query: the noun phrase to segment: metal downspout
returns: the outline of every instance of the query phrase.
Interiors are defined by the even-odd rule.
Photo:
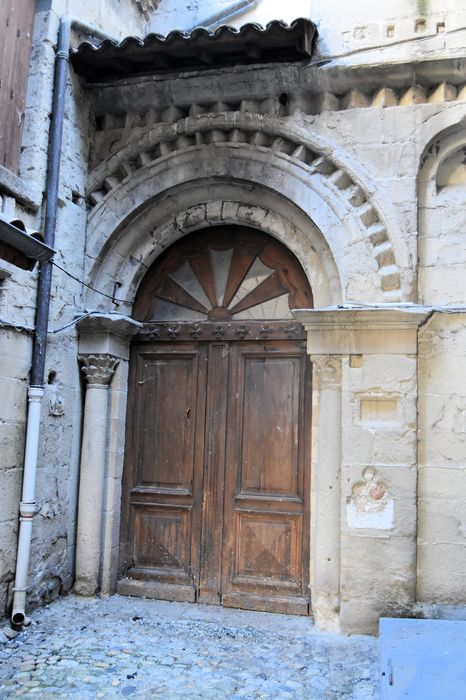
[[[13,627],[20,628],[29,621],[26,617],[25,611],[33,516],[36,511],[35,492],[40,426],[41,400],[44,394],[44,381],[52,272],[52,262],[48,260],[40,265],[37,292],[34,341],[33,342],[31,379],[28,391],[28,410],[26,432],[22,495],[20,505],[20,518],[13,605],[11,620]],[[68,16],[61,19],[59,27],[55,65],[51,124],[50,128],[46,182],[46,200],[44,234],[44,241],[49,247],[54,247],[57,214],[60,162],[64,117],[64,109],[70,45],[71,27],[74,26],[91,35],[107,39],[115,39],[96,27],[82,22],[78,19]]]

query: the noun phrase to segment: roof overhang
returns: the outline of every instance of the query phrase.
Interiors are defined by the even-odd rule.
[[[71,51],[70,59],[76,73],[87,78],[89,82],[115,80],[139,74],[147,74],[178,70],[216,68],[230,65],[303,61],[311,57],[317,27],[308,19],[300,18],[289,24],[275,20],[267,24],[265,28],[252,22],[238,29],[228,26],[221,26],[213,32],[201,27],[189,33],[174,30],[166,36],[151,33],[142,40],[135,37],[126,37],[120,43],[106,39],[97,47],[86,41]]]
[[[29,270],[33,269],[37,261],[43,262],[51,258],[55,251],[41,241],[42,235],[38,232],[34,231],[28,232],[23,222],[18,219],[9,220],[0,213],[0,258],[14,265],[23,269]]]

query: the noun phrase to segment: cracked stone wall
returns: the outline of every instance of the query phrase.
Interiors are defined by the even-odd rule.
[[[73,577],[77,474],[80,435],[81,389],[76,357],[77,334],[72,326],[68,331],[53,333],[82,310],[82,286],[55,268],[53,275],[46,371],[46,393],[42,406],[41,436],[36,489],[38,512],[34,519],[29,594],[31,604],[52,600],[61,591],[69,590]],[[29,329],[34,326],[37,268],[30,274],[0,260],[3,280],[0,284],[0,318],[6,325],[0,327],[0,344],[2,353],[1,392],[9,399],[2,404],[0,423],[2,441],[0,477],[0,507],[0,614],[7,613],[12,597],[18,528],[18,510],[21,491],[28,376],[31,363],[31,332],[9,328],[16,325]],[[2,208],[9,216],[22,218],[29,227],[42,231],[44,213],[43,196],[47,158],[48,128],[51,104],[54,51],[59,18],[55,12],[46,10],[37,12],[33,41],[25,123],[19,176],[33,204],[24,204],[20,195],[16,198],[3,193]],[[55,261],[78,276],[82,275],[86,211],[83,198],[88,148],[86,100],[77,81],[72,77],[68,80],[62,156]]]
[[[466,361],[464,348],[466,343],[466,312],[448,314],[435,314],[423,330],[419,345],[420,381],[419,418],[420,422],[419,447],[419,491],[418,495],[419,527],[417,592],[419,602],[441,605],[465,604],[466,573],[466,502],[465,498],[466,476],[465,460],[466,452]]]
[[[46,373],[46,394],[42,407],[41,438],[37,480],[38,512],[34,519],[28,600],[33,604],[53,599],[62,591],[69,590],[73,582],[75,532],[82,401],[81,381],[77,361],[77,333],[73,327],[58,333],[52,332],[71,321],[83,308],[82,285],[55,268],[53,275]],[[0,184],[0,209],[11,218],[21,218],[30,229],[43,230],[44,194],[56,40],[60,16],[71,15],[101,27],[103,31],[117,37],[144,34],[149,3],[130,0],[95,2],[71,0],[38,0],[32,45],[20,163],[18,195]],[[37,267],[31,274],[0,260],[0,341],[1,363],[0,390],[5,399],[0,414],[0,615],[7,614],[12,599],[18,529],[18,509],[21,492],[28,377],[31,361],[31,329],[34,325]],[[89,146],[88,139],[88,102],[78,80],[73,75],[69,77],[67,89],[56,239],[56,262],[82,279],[86,220],[85,187]],[[74,44],[85,38],[84,34],[73,33]],[[14,330],[13,325],[27,328]]]
[[[466,258],[464,235],[466,181],[464,165],[466,140],[466,130],[462,126],[446,128],[427,144],[419,177],[419,282],[421,299],[426,303],[450,307],[450,314],[435,312],[420,334],[419,345],[419,453],[418,518],[419,528],[417,593],[419,602],[441,606],[465,603],[466,539],[466,502],[464,497],[466,482],[466,368],[465,353],[466,333],[464,305],[466,298],[465,272]]]
[[[383,9],[362,1],[337,14],[324,3],[313,3],[311,16],[319,23],[319,55],[351,54],[338,58],[336,71],[289,66],[197,72],[189,76],[128,79],[123,86],[86,90],[74,74],[69,77],[67,89],[55,261],[78,278],[86,279],[86,225],[99,201],[92,198],[97,173],[103,171],[103,199],[116,184],[109,177],[115,153],[159,130],[167,149],[158,153],[163,160],[175,149],[166,135],[177,121],[212,124],[204,146],[225,140],[215,129],[229,112],[238,120],[254,114],[255,124],[269,120],[287,136],[263,141],[259,128],[246,142],[264,152],[264,173],[275,158],[307,168],[312,153],[294,140],[297,134],[322,145],[321,153],[313,153],[316,170],[302,175],[306,179],[324,179],[330,193],[344,203],[344,217],[363,216],[368,225],[343,257],[351,287],[343,287],[341,301],[421,301],[426,304],[464,304],[465,135],[460,135],[456,147],[439,157],[438,136],[465,118],[466,76],[443,64],[419,85],[397,73],[392,64],[417,58],[464,58],[464,6],[451,0],[439,10],[423,2],[423,14],[417,5],[394,0]],[[374,623],[366,617],[368,599],[376,601],[378,613],[405,612],[415,603],[464,604],[466,559],[464,493],[466,396],[464,356],[466,329],[464,314],[436,314],[422,331],[419,347],[419,405],[417,399],[415,359],[412,355],[382,356],[346,357],[343,366],[342,556],[342,615],[348,628],[364,630]],[[33,604],[52,599],[72,587],[83,391],[77,361],[77,334],[74,326],[49,335],[37,487],[38,513],[34,519],[29,600]],[[148,28],[163,32],[177,25],[188,26],[187,6],[131,0],[79,1],[38,2],[19,176],[29,191],[29,204],[0,188],[3,210],[39,230],[43,225],[43,206],[54,53],[59,16],[68,12],[117,36],[144,34]],[[24,443],[24,430],[37,271],[29,273],[0,261],[0,320],[1,373],[0,456],[0,615],[7,609],[12,596]],[[54,268],[50,329],[56,332],[88,307],[89,298],[80,283]],[[282,16],[276,3],[264,2],[234,22]],[[212,3],[192,3],[194,21],[212,8]],[[433,144],[428,174],[419,178],[419,164]],[[309,15],[308,3],[295,1],[292,12]],[[371,280],[379,274],[387,280],[376,294]],[[416,410],[419,406],[419,460],[416,451]],[[396,41],[420,38],[424,41],[396,48]],[[376,201],[379,218],[376,222],[367,202]],[[143,167],[145,150],[141,148],[137,167]],[[73,34],[74,45],[85,35]],[[117,310],[108,300],[102,306]]]

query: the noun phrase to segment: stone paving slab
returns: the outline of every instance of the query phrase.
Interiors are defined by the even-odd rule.
[[[34,612],[32,626],[0,647],[0,698],[77,698],[81,699],[164,698],[171,700],[248,700],[253,699],[288,700],[366,700],[379,697],[378,640],[361,636],[346,637],[315,631],[309,618],[234,610],[214,607],[115,596],[105,599],[88,599],[69,596]]]

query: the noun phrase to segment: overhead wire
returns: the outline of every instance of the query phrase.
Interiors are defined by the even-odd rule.
[[[24,332],[33,333],[35,329],[32,327],[26,326],[2,319],[0,319],[0,327],[18,331],[19,332]]]
[[[67,275],[82,285],[103,296],[111,300],[115,303],[133,304],[132,300],[121,299],[101,291],[76,276],[61,266],[52,259],[51,261],[53,265],[59,269]]]

